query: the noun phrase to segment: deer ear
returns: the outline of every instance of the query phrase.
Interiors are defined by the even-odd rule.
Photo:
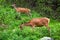
[[[16,4],[16,2],[12,3],[15,4]]]

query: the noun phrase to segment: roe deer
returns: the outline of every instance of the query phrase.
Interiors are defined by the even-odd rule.
[[[31,10],[27,8],[17,7],[16,8],[16,4],[14,4],[12,5],[17,12],[19,12],[19,14],[20,16],[20,13],[24,13],[28,15],[29,17],[31,15],[30,11],[31,13]]]
[[[49,25],[50,19],[45,17],[41,17],[43,18],[34,18],[28,22],[24,23],[20,25],[20,29],[22,29],[24,25],[25,26],[31,26],[33,28],[37,26],[40,26],[38,27],[43,26],[45,26],[50,32],[50,28]]]

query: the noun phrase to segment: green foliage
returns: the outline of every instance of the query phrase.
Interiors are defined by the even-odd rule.
[[[37,27],[33,29],[32,28],[28,26],[24,26],[23,30],[19,30],[21,29],[19,27],[21,23],[27,22],[33,18],[40,18],[41,17],[37,12],[33,11],[32,11],[31,15],[32,13],[32,17],[31,19],[29,15],[29,17],[25,14],[21,14],[21,18],[23,19],[19,20],[15,18],[17,14],[17,12],[13,9],[9,7],[0,7],[0,26],[1,24],[0,28],[0,40],[37,40],[45,36],[49,36],[49,33],[46,27],[45,26],[43,27],[39,27],[41,28]],[[54,20],[51,20],[50,24],[49,24],[51,28],[51,37],[55,40],[60,40],[60,35],[59,37],[60,33],[60,23]],[[8,26],[4,26],[2,24],[4,24]],[[48,10],[47,8],[46,10]],[[49,10],[51,10],[50,8]],[[44,8],[43,7],[43,9],[44,9]]]
[[[59,15],[60,15],[60,11],[59,12],[60,8],[59,7],[60,7],[60,0],[2,0],[0,2],[0,4],[6,7],[6,6],[11,6],[12,4],[16,3],[16,6],[24,7],[24,8],[29,8],[35,10],[35,11],[39,12],[39,14],[41,14],[42,16],[50,17],[54,19],[60,20],[60,16]],[[24,3],[23,2],[24,2]],[[41,12],[41,13],[40,13]],[[48,16],[47,16],[48,15]]]

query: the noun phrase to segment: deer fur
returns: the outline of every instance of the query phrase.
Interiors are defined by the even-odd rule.
[[[20,25],[20,29],[23,29],[24,26],[31,26],[32,28],[37,27],[45,26],[49,31],[50,29],[49,25],[50,19],[49,18],[43,17],[41,18],[34,18],[28,22],[24,23]]]
[[[16,11],[20,13],[24,13],[28,15],[28,16],[32,14],[31,13],[30,14],[31,10],[27,8],[17,7],[16,8],[16,4],[11,5],[13,6]]]

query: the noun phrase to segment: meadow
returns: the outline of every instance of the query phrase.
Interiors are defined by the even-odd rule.
[[[38,18],[42,17],[40,14],[32,10],[31,15],[32,13],[32,18],[30,18],[30,16],[25,15],[27,14],[21,14],[21,16],[22,20],[18,18],[19,19],[16,19],[17,11],[16,13],[15,9],[8,7],[6,7],[0,6],[0,40],[39,40],[41,38],[45,36],[49,36],[49,35],[48,31],[46,27],[38,27],[34,28],[34,33],[31,29],[31,27],[29,27],[25,26],[22,31],[21,31],[19,27],[21,23],[27,22],[33,18]],[[56,21],[58,20],[52,20],[54,19],[50,18],[50,22],[49,25],[51,28],[51,38],[53,38],[55,40],[60,40],[60,22]],[[3,24],[4,24],[4,25],[3,26]]]

